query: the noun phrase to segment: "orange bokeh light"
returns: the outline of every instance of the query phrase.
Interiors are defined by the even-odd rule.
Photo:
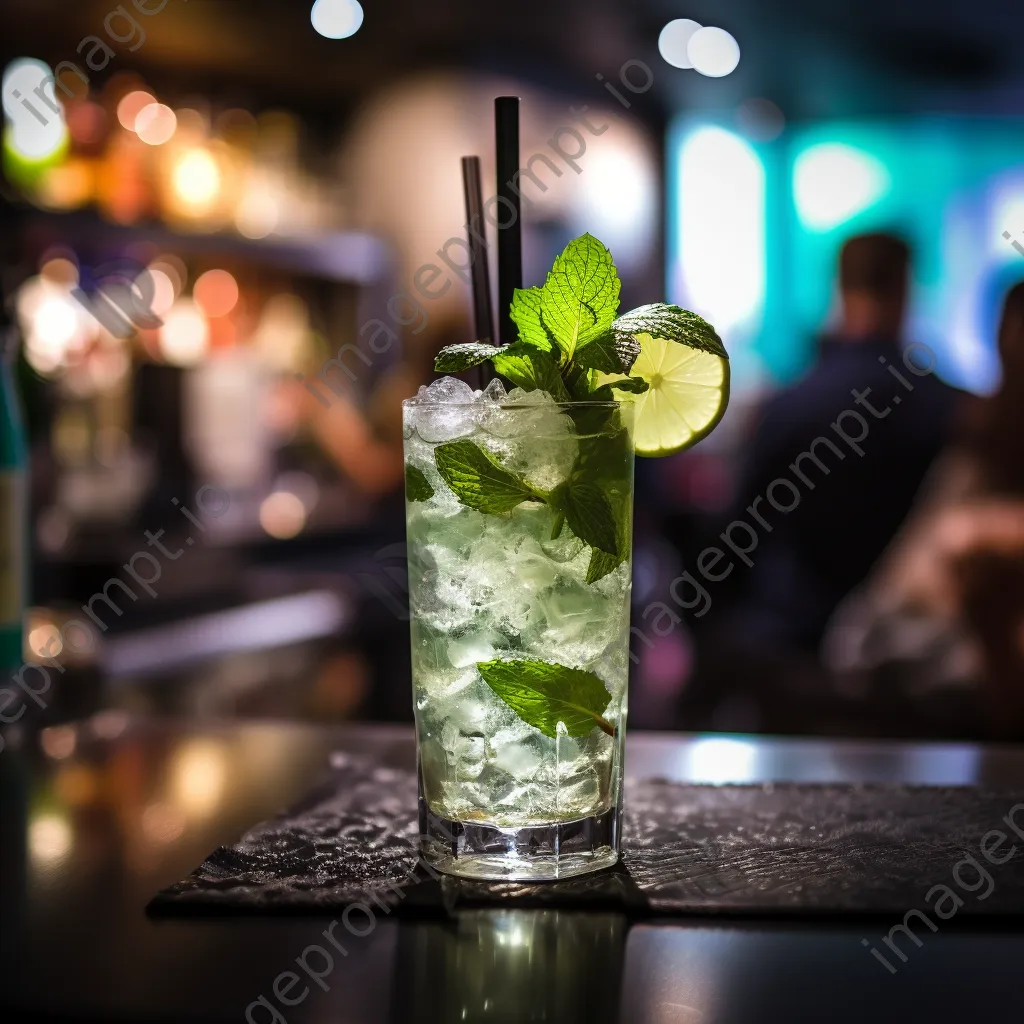
[[[149,145],[158,146],[168,141],[175,133],[177,125],[177,119],[173,110],[164,104],[156,103],[149,103],[139,113],[134,124],[134,128],[140,139]]]
[[[225,270],[215,269],[206,272],[197,279],[193,288],[193,295],[196,301],[210,317],[222,317],[231,312],[237,304],[239,297],[239,289],[234,276]]]
[[[123,127],[134,132],[136,120],[140,112],[147,106],[155,102],[153,95],[143,89],[130,92],[121,99],[117,107],[117,119]]]

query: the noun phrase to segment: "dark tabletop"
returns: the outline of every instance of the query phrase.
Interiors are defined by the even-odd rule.
[[[287,973],[330,924],[329,918],[151,920],[143,909],[155,891],[183,877],[213,849],[298,798],[323,773],[331,750],[371,754],[387,765],[411,767],[414,755],[411,731],[395,727],[324,728],[281,724],[216,725],[156,722],[107,713],[77,726],[50,729],[0,753],[0,998],[5,1020],[226,1021],[347,1022],[463,1021],[712,1022],[980,1021],[1020,1019],[1024,929],[952,922],[923,938],[893,975],[869,954],[893,922],[778,923],[697,917],[631,926],[621,915],[554,910],[471,911],[449,921],[396,921],[378,911],[372,932],[346,941],[318,986],[305,975],[290,989]],[[861,781],[1024,787],[1024,750],[969,746],[635,734],[628,739],[628,775],[700,782]],[[288,1009],[274,991],[275,979],[286,997],[308,996]]]

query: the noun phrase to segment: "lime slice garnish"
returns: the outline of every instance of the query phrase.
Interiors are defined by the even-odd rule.
[[[647,381],[650,389],[635,397],[635,446],[637,454],[654,457],[670,455],[691,446],[708,434],[719,422],[728,404],[730,376],[728,359],[675,342],[645,334],[636,334],[641,350],[630,373]]]

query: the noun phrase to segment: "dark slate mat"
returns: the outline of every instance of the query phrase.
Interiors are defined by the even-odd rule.
[[[746,786],[681,785],[657,779],[628,782],[622,864],[607,871],[553,883],[532,884],[472,882],[436,875],[416,858],[416,779],[412,772],[379,767],[363,759],[335,756],[333,775],[290,812],[254,828],[233,846],[219,848],[186,879],[157,894],[148,910],[157,915],[240,913],[336,913],[354,902],[407,914],[438,914],[469,906],[536,906],[618,910],[634,915],[713,913],[775,916],[869,914],[902,915],[912,908],[929,909],[924,897],[934,886],[947,885],[963,903],[956,916],[1024,916],[1024,795],[962,787],[782,783]],[[1015,850],[1005,864],[990,863],[982,854],[982,839],[994,829],[1008,836],[997,849],[991,836],[986,847],[995,860]],[[1014,807],[1019,836],[1003,821]]]

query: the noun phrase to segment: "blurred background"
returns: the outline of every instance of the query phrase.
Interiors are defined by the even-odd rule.
[[[4,0],[1,270],[5,316],[27,436],[22,450],[7,420],[8,463],[29,465],[29,611],[20,659],[47,666],[28,681],[40,693],[5,736],[91,714],[113,731],[128,711],[319,720],[411,720],[399,402],[432,378],[431,357],[443,344],[471,339],[470,290],[455,268],[464,227],[459,157],[481,155],[486,196],[494,192],[492,97],[516,93],[522,102],[525,283],[536,284],[568,239],[588,230],[610,246],[623,280],[623,308],[667,299],[713,321],[732,355],[732,401],[721,428],[694,451],[637,465],[631,725],[640,728],[1019,739],[1024,735],[1024,401],[1024,297],[1010,290],[1024,278],[1024,76],[1017,53],[1024,11],[996,0],[825,4],[636,0],[527,0],[515,5],[399,0],[128,0]],[[866,387],[895,403],[862,444],[802,485],[800,512],[759,525],[748,507],[842,413]],[[708,600],[684,611],[671,589],[740,518],[757,538],[730,531],[750,553],[720,582],[698,575]],[[843,243],[867,235],[842,266]]]

